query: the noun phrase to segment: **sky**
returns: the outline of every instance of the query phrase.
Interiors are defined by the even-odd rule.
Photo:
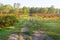
[[[20,3],[21,7],[25,6],[30,7],[51,7],[49,6],[54,5],[55,8],[60,8],[60,0],[0,0],[0,3],[5,4],[3,5],[8,4],[13,5],[15,3]]]

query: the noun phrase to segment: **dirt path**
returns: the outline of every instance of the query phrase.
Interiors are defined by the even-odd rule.
[[[32,34],[32,40],[44,40],[45,37],[47,37],[47,40],[54,40],[46,34],[45,33],[44,31],[34,31],[34,34]],[[32,23],[33,20],[35,22],[32,17],[31,19],[28,23],[27,21],[26,27],[25,27],[20,31],[25,32],[28,30],[28,26]],[[18,40],[18,38],[14,37],[16,40]],[[26,38],[26,35],[25,36]],[[11,35],[11,37],[12,37],[12,36]],[[24,40],[25,40],[25,39],[24,38]]]
[[[46,34],[45,35],[43,31],[41,32],[36,31],[38,32],[32,35],[32,40],[44,40],[45,37],[47,37],[47,40],[54,40]]]

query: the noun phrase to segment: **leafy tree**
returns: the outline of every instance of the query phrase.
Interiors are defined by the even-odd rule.
[[[44,8],[40,8],[39,11],[39,13],[44,13]]]
[[[16,9],[12,9],[8,12],[11,13],[19,13],[19,9],[15,8]]]
[[[20,7],[20,3],[14,3],[14,8],[19,8]]]
[[[30,9],[30,13],[35,13],[36,11],[34,10],[37,10],[33,7],[31,8]]]
[[[51,7],[47,8],[34,7],[29,8],[25,6],[22,8],[20,8],[20,4],[18,3],[14,3],[14,6],[12,6],[9,4],[3,5],[1,2],[0,5],[0,13],[21,13],[26,14],[30,13],[30,14],[34,13],[38,14],[36,13],[46,13],[44,14],[48,13],[52,13],[53,15],[53,13],[58,14],[60,13],[60,9],[55,9],[53,5]]]
[[[60,9],[57,8],[55,13],[58,14],[60,14]]]
[[[9,12],[12,8],[12,6],[8,4],[3,7],[4,8],[3,11],[5,13],[9,13]]]
[[[59,10],[59,15],[60,13],[60,8]]]
[[[48,8],[45,8],[43,9],[45,14],[48,13]]]
[[[18,13],[20,12],[20,4],[18,3],[14,3],[14,10],[11,12]]]
[[[23,14],[28,14],[29,12],[29,8],[24,6],[22,10],[23,10]]]
[[[59,13],[58,10],[60,9],[56,9],[56,12],[54,13],[58,14]]]
[[[55,9],[53,5],[48,9],[48,13],[55,13],[56,10]]]
[[[3,9],[3,4],[0,3],[0,12],[2,15]]]

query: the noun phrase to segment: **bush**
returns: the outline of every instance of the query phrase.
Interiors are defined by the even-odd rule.
[[[18,21],[16,17],[14,16],[0,16],[0,28],[6,28],[4,27],[14,26]]]

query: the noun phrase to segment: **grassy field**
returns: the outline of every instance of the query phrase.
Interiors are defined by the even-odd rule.
[[[51,20],[52,18],[49,20],[43,19],[45,18],[40,19],[34,18],[36,17],[31,17],[29,21],[31,22],[31,24],[29,24],[30,30],[33,30],[31,31],[36,30],[45,31],[45,33],[49,35],[49,37],[50,35],[52,39],[53,38],[55,40],[60,40],[60,20],[57,19],[53,20],[55,19]],[[31,20],[32,21],[30,21],[30,20]]]
[[[35,20],[38,22],[35,22],[41,26],[38,26],[38,27],[41,31],[45,31],[45,33],[52,37],[54,40],[60,40],[60,20]]]
[[[9,35],[14,32],[14,31],[19,32],[21,28],[25,27],[27,23],[32,22],[28,25],[31,31],[36,30],[45,31],[45,33],[49,35],[49,36],[55,40],[60,40],[60,20],[58,19],[53,19],[53,21],[51,17],[50,21],[48,17],[48,19],[46,18],[40,18],[27,16],[23,16],[23,17],[18,18],[19,22],[20,23],[16,24],[15,28],[10,28],[0,29],[0,40],[7,40]]]

